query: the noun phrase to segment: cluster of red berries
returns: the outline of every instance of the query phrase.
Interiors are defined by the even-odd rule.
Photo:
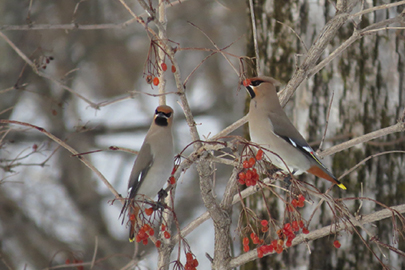
[[[291,247],[293,239],[296,237],[295,232],[299,232],[300,229],[302,229],[302,233],[306,234],[310,233],[308,229],[304,227],[304,223],[301,219],[300,221],[294,221],[290,223],[285,224],[283,228],[278,230],[277,233],[279,239],[273,241],[268,245],[264,245],[260,246],[257,250],[259,259],[266,254],[274,252],[273,251],[279,254],[283,252],[284,243],[286,247]],[[263,239],[260,239],[253,231],[250,235],[250,240],[251,238],[253,244],[259,245],[264,243]],[[249,243],[249,238],[244,236],[243,241],[243,248],[244,252],[248,252],[250,250]],[[261,228],[262,232],[267,232],[269,228],[267,220],[261,220]]]
[[[305,199],[305,198],[301,193],[298,197],[298,199],[293,199],[291,203],[295,208],[300,207],[300,208],[304,207]]]
[[[162,224],[161,226],[162,230],[164,233],[164,237],[167,239],[169,239],[171,235],[170,234],[170,233],[166,231],[166,225]],[[162,241],[158,240],[155,242],[155,246],[158,248],[162,247],[161,246],[161,242]]]
[[[166,239],[169,239],[171,236],[169,232],[167,231],[166,230],[166,225],[162,224],[161,227],[161,231],[163,231],[163,234]]]
[[[156,86],[159,85],[160,81],[158,77],[154,77],[154,78],[150,75],[149,74],[146,78],[146,82],[149,84],[152,84]],[[162,63],[161,65],[161,69],[163,70],[164,73],[167,69],[167,65],[166,63]],[[171,69],[172,73],[176,72],[176,67],[172,65]]]
[[[73,264],[78,264],[83,263],[83,260],[75,259],[74,258],[71,262],[70,259],[66,259],[65,263],[66,265]],[[84,268],[84,266],[80,265],[82,266],[79,266],[75,267],[79,270],[83,270]]]
[[[199,264],[197,259],[195,258],[191,252],[187,252],[186,255],[186,259],[185,270],[196,270],[196,268]]]
[[[138,232],[135,238],[135,241],[138,243],[142,241],[143,244],[146,245],[147,245],[149,237],[154,235],[154,231],[149,224],[144,224]]]
[[[252,157],[243,161],[242,166],[243,164],[243,171],[238,174],[238,180],[241,185],[247,184],[245,185],[247,186],[254,186],[256,185],[258,180],[259,180],[259,176],[256,169],[252,167],[254,167],[257,161],[261,160],[263,157],[263,151],[260,149],[257,153],[255,157]]]
[[[51,62],[50,61],[54,60],[54,57],[52,56],[45,56],[42,58],[42,62],[41,64],[37,64],[37,68],[38,67],[40,66],[42,69],[46,69],[47,65]]]

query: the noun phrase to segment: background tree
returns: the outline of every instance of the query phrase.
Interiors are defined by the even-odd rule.
[[[380,263],[393,268],[403,268],[402,213],[404,209],[401,193],[403,182],[403,133],[396,133],[404,130],[404,32],[400,25],[404,23],[403,1],[388,5],[361,3],[356,0],[320,3],[271,1],[197,1],[163,1],[113,2],[101,1],[28,1],[3,1],[0,5],[1,20],[0,112],[2,117],[0,204],[1,263],[9,269],[29,268],[42,269],[75,262],[86,267],[100,269],[125,268],[135,265],[156,267],[156,250],[154,246],[131,245],[127,241],[127,232],[118,219],[121,204],[111,199],[122,200],[118,193],[126,195],[127,179],[134,160],[123,148],[137,149],[141,143],[156,104],[165,102],[163,96],[153,97],[140,93],[168,93],[166,102],[174,107],[178,151],[184,157],[176,173],[175,226],[168,228],[172,236],[167,240],[162,233],[158,265],[168,269],[179,265],[168,263],[178,260],[185,265],[184,254],[190,251],[197,257],[201,268],[227,269],[255,261],[257,268],[267,267],[295,269],[304,266],[313,269],[381,268]],[[298,90],[286,108],[309,142],[323,139],[320,156],[336,155],[329,162],[336,175],[341,175],[365,158],[372,157],[342,180],[349,189],[346,193],[333,189],[328,196],[316,193],[300,182],[294,182],[308,193],[308,202],[301,214],[306,222],[314,212],[309,225],[310,235],[298,234],[288,251],[257,261],[258,249],[243,253],[238,249],[239,235],[248,234],[249,225],[256,227],[254,222],[242,225],[236,216],[252,207],[260,220],[271,212],[278,226],[283,226],[286,220],[284,210],[289,194],[266,183],[265,200],[249,197],[238,212],[233,206],[240,199],[258,191],[237,184],[237,175],[242,169],[243,154],[248,154],[251,147],[239,139],[223,137],[247,121],[242,118],[245,94],[235,91],[253,63],[243,57],[245,26],[250,19],[244,15],[246,4],[254,10],[256,31],[247,39],[251,42],[256,39],[260,71],[287,84],[281,94],[283,104]],[[352,225],[387,218],[377,224],[377,230],[362,225],[356,229],[363,237],[343,232],[337,237],[343,244],[337,253],[333,248],[334,230],[324,226],[340,221],[338,229],[354,230]],[[333,198],[352,198],[342,200],[351,212],[338,219],[325,202],[315,209],[321,199],[335,207],[342,202]],[[358,198],[366,196],[387,206],[400,205],[394,213],[376,202]],[[157,86],[148,85],[145,80],[149,76],[160,78]],[[314,185],[321,191],[327,191],[321,180]],[[359,221],[351,218],[356,213],[368,217]],[[250,43],[247,55],[254,56],[254,45]],[[269,211],[263,211],[263,200],[272,206]],[[162,72],[161,62],[169,65],[169,71]],[[213,261],[205,260],[204,252],[210,253]],[[231,257],[231,244],[235,238],[236,243]],[[169,210],[164,219],[171,224]],[[378,264],[383,253],[388,257]],[[309,241],[310,252],[303,241]],[[210,218],[214,223],[202,223]],[[174,247],[180,241],[182,249]],[[87,153],[99,149],[104,152]],[[317,239],[330,234],[329,238]]]

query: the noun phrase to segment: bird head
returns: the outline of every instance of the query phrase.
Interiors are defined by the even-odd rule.
[[[166,126],[171,125],[173,117],[173,109],[170,107],[166,105],[160,105],[162,106],[158,106],[155,111],[154,121],[156,125],[161,126]]]
[[[245,86],[247,91],[251,98],[252,99],[253,99],[258,96],[268,95],[270,91],[271,92],[277,93],[276,92],[275,86],[281,85],[278,81],[271,77],[261,76],[263,77],[257,77],[246,79],[243,81],[243,85]]]

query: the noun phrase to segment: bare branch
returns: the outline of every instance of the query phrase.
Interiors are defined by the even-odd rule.
[[[33,128],[37,130],[42,133],[62,147],[67,150],[72,154],[77,156],[79,160],[99,177],[106,186],[114,195],[116,200],[120,200],[123,204],[125,200],[121,196],[114,188],[99,170],[92,165],[85,157],[79,155],[79,152],[78,152],[70,146],[60,139],[56,137],[55,136],[44,129],[40,127],[27,123],[23,122],[4,119],[0,119],[0,123],[7,124],[14,124]]]
[[[400,122],[396,124],[389,127],[378,130],[352,139],[348,141],[338,145],[332,147],[326,150],[319,152],[319,156],[322,157],[328,156],[344,150],[352,147],[358,144],[367,142],[367,141],[393,133],[405,131],[405,123]]]

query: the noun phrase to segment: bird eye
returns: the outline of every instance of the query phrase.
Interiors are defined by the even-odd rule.
[[[251,81],[251,85],[255,86],[259,86],[262,82],[265,82],[261,80],[253,80],[255,81]]]

